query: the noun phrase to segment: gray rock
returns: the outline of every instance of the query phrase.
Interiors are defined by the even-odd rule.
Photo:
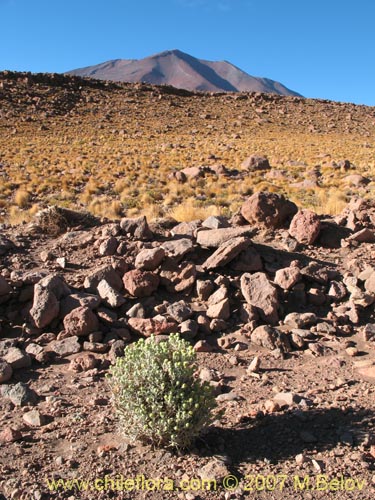
[[[61,357],[69,356],[72,354],[78,353],[81,349],[80,343],[78,341],[78,336],[72,336],[61,340],[57,340],[52,342],[48,347],[49,350],[54,352]]]
[[[203,247],[212,248],[219,248],[223,244],[234,238],[241,236],[252,236],[254,233],[254,228],[248,225],[248,226],[224,228],[220,229],[206,230],[199,230],[197,234],[197,243]]]
[[[255,344],[263,347],[272,351],[279,348],[283,352],[290,352],[290,344],[286,335],[280,332],[276,329],[266,325],[261,325],[254,329],[254,330],[251,334],[251,341]]]
[[[105,280],[101,280],[98,284],[97,288],[100,298],[104,300],[110,307],[116,308],[122,306],[126,302],[125,298],[118,292]]]
[[[6,382],[12,378],[13,372],[12,366],[3,359],[0,358],[0,384]]]
[[[106,280],[116,291],[120,291],[123,287],[122,279],[119,275],[111,265],[106,265],[98,268],[93,271],[88,275],[86,277],[84,281],[84,288],[91,291],[95,293],[98,285],[101,280]]]
[[[221,216],[210,216],[202,222],[202,226],[206,228],[213,229],[226,228],[230,227],[230,224],[227,217]]]
[[[192,310],[184,300],[183,300],[176,302],[167,307],[167,314],[172,317],[175,321],[179,323],[184,321],[188,319],[192,316]]]
[[[122,232],[127,235],[128,234],[136,239],[143,240],[147,240],[152,239],[153,235],[148,225],[147,220],[145,216],[142,216],[137,218],[125,218],[121,219],[120,224]]]
[[[162,243],[161,247],[165,252],[166,257],[172,257],[178,261],[182,259],[186,254],[194,250],[194,244],[190,238],[182,238],[174,240],[167,241]]]
[[[287,315],[284,319],[284,324],[292,328],[303,328],[317,324],[318,319],[314,313],[298,313],[294,312],[296,313],[291,313]]]
[[[44,425],[47,423],[46,420],[45,416],[40,413],[37,409],[35,409],[30,411],[23,414],[23,419],[27,425],[31,426],[32,427],[39,427]]]
[[[278,308],[279,304],[277,290],[269,281],[265,273],[258,272],[252,275],[247,273],[242,275],[241,280],[241,291],[247,303],[257,308],[262,318],[271,324],[275,324],[279,321],[278,312]]]
[[[211,294],[214,288],[212,281],[208,280],[197,280],[196,284],[197,294],[199,299],[203,301],[207,300]]]
[[[13,370],[17,369],[26,368],[31,367],[31,359],[29,355],[20,349],[16,347],[11,347],[8,351],[3,357],[5,361],[10,364]]]
[[[115,255],[119,242],[116,237],[112,236],[112,237],[108,238],[103,241],[102,242],[99,247],[99,254],[102,256],[110,256]]]
[[[28,404],[32,405],[37,403],[38,399],[38,395],[24,383],[18,382],[17,384],[11,385],[5,385],[1,387],[1,395],[5,398],[10,399],[15,406],[24,406]]]

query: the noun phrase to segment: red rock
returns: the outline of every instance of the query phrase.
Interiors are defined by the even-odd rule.
[[[12,428],[10,427],[6,427],[0,434],[0,443],[10,443],[21,440],[22,439],[22,435],[20,431]]]
[[[150,318],[131,318],[128,320],[128,324],[132,331],[133,331],[139,335],[146,337],[150,337],[152,335],[158,335],[170,333],[177,331],[177,326],[175,322],[161,321]]]
[[[90,370],[98,366],[99,362],[99,361],[94,355],[85,353],[85,354],[78,355],[78,356],[71,360],[69,367],[69,370],[76,372],[82,372]]]
[[[275,276],[274,283],[279,286],[284,290],[288,290],[301,280],[301,275],[300,270],[296,267],[289,267],[281,269],[276,271]]]
[[[194,346],[194,350],[197,352],[211,352],[214,350],[212,346],[206,341],[205,340],[201,340],[197,342],[196,343]]]
[[[229,300],[226,298],[215,304],[210,305],[206,313],[209,318],[221,319],[225,320],[229,319],[230,315],[230,307]]]
[[[275,193],[263,192],[258,192],[251,196],[241,207],[241,214],[249,223],[273,229],[283,227],[297,211],[297,208],[295,204],[284,197]]]
[[[131,295],[138,298],[150,296],[158,287],[159,283],[159,279],[158,275],[152,273],[152,272],[135,269],[124,274],[123,281],[124,287],[128,292]]]
[[[165,256],[165,250],[160,247],[156,247],[158,248],[145,249],[140,252],[137,256],[135,262],[135,267],[142,270],[151,271],[155,270],[161,263]]]
[[[64,318],[64,328],[66,332],[70,335],[75,336],[86,336],[93,332],[98,330],[99,326],[98,318],[91,309],[85,306],[82,306],[75,309]]]
[[[294,238],[300,243],[309,245],[313,244],[319,235],[321,225],[320,220],[317,214],[309,210],[305,209],[299,211],[293,218],[290,225],[289,230],[290,235]]]

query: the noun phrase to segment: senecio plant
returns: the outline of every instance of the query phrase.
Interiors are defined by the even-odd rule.
[[[129,440],[138,441],[160,447],[168,447],[181,449],[189,447],[205,425],[211,424],[213,418],[212,411],[216,405],[212,389],[208,383],[194,377],[196,356],[194,349],[185,341],[179,338],[178,334],[171,334],[166,341],[158,342],[152,336],[147,343],[143,338],[135,344],[127,346],[123,357],[117,359],[116,364],[111,367],[107,377],[113,394],[113,402],[118,414],[122,431]]]

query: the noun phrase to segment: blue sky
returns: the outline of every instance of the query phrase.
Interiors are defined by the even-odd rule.
[[[0,50],[0,69],[39,72],[61,72],[118,58],[140,58],[168,49],[177,48],[196,57],[212,60],[228,60],[252,75],[271,78],[306,96],[375,105],[375,0],[202,0],[25,0],[0,0],[1,39]]]

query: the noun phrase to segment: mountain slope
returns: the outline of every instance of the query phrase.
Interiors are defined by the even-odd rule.
[[[254,91],[298,96],[299,94],[289,89],[280,83],[266,78],[253,77],[227,61],[209,61],[198,59],[178,50],[165,51],[139,60],[126,60],[118,59],[87,67],[68,71],[67,74],[85,77],[91,77],[105,80],[134,82],[144,82],[158,85],[165,84],[193,91],[202,91],[217,92],[228,91],[232,92],[241,91]]]

